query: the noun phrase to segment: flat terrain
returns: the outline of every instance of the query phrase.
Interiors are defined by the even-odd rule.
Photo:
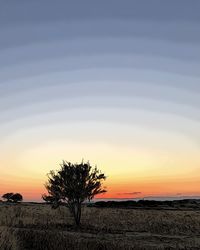
[[[133,209],[109,208],[83,207],[82,224],[80,229],[76,229],[73,225],[73,219],[70,215],[67,208],[63,207],[52,211],[51,206],[44,204],[25,204],[9,205],[4,203],[0,205],[0,250],[22,250],[26,249],[33,250],[43,250],[86,249],[90,250],[95,249],[106,249],[110,250],[115,249],[150,249],[154,250],[159,249],[200,249],[200,211],[175,210]]]

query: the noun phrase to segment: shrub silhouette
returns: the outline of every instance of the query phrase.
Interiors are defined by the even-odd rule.
[[[82,203],[86,200],[91,200],[95,195],[106,192],[106,190],[102,188],[102,182],[106,179],[105,175],[100,172],[97,167],[93,168],[88,161],[87,163],[82,162],[79,164],[77,163],[73,164],[69,162],[64,161],[61,165],[61,169],[57,171],[51,171],[48,175],[48,180],[45,186],[53,203],[52,207],[57,208],[63,201],[67,205],[70,211],[74,218],[77,227],[80,223],[81,215],[81,207]],[[45,198],[49,196],[44,196]]]
[[[11,196],[12,197],[14,193],[5,193],[5,195],[4,193],[2,197],[5,201],[6,199],[6,202],[12,202]]]
[[[5,201],[7,202],[11,202],[15,203],[19,202],[23,200],[23,198],[21,194],[17,193],[13,194],[15,193],[7,193],[3,195],[2,198],[7,200]]]
[[[21,202],[23,199],[22,195],[18,193],[14,194],[13,195],[11,198],[14,203]]]

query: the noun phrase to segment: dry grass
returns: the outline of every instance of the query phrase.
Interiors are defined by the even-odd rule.
[[[125,209],[84,207],[83,211],[81,228],[77,230],[73,225],[73,219],[66,208],[62,207],[56,210],[52,210],[50,206],[46,205],[33,205],[29,204],[13,205],[8,205],[4,204],[0,206],[0,249],[4,250],[23,250],[25,249],[44,250],[84,249],[90,250],[95,249],[153,249],[200,249],[200,211],[192,211],[142,210]]]

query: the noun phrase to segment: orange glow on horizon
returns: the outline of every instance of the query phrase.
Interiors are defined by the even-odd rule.
[[[104,184],[107,190],[107,192],[103,194],[98,195],[94,198],[99,199],[115,198],[124,199],[128,199],[141,198],[151,196],[192,196],[196,196],[200,195],[200,192],[195,192],[195,190],[200,190],[200,184],[197,177],[196,180],[192,179],[188,181],[184,180],[171,180],[167,181],[162,179],[160,182],[156,181],[152,181],[148,183],[145,180],[144,182],[135,180],[131,182],[125,182],[118,183],[113,180],[107,180]],[[26,183],[28,182],[23,183],[19,181],[18,183],[4,184],[1,189],[1,194],[8,192],[18,192],[22,194],[25,201],[41,201],[41,195],[47,192],[44,186],[44,182],[39,181],[35,181],[31,183]]]
[[[79,162],[83,157],[86,161],[89,159],[92,166],[96,166],[108,177],[103,185],[107,188],[107,193],[97,196],[97,198],[133,198],[151,196],[176,196],[177,194],[188,195],[200,195],[200,171],[198,171],[200,165],[199,152],[196,150],[183,153],[171,152],[167,154],[161,151],[151,149],[150,151],[129,147],[123,148],[117,145],[110,146],[103,144],[94,145],[84,144],[72,144],[66,145],[64,141],[59,142],[49,143],[47,142],[38,146],[37,145],[30,149],[25,149],[19,152],[19,146],[15,151],[14,157],[6,155],[1,156],[1,162],[4,167],[3,174],[0,178],[1,188],[1,194],[8,192],[20,192],[24,196],[24,200],[41,200],[41,195],[46,192],[44,185],[47,180],[47,174],[51,170],[59,169],[62,159],[66,159],[66,151],[71,157],[67,159],[71,162]],[[82,156],[83,147],[86,152],[90,152],[87,158]]]

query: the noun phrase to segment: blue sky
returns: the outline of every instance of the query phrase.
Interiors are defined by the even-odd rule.
[[[199,169],[200,129],[200,18],[199,12],[200,4],[199,0],[187,1],[84,1],[54,1],[50,0],[34,1],[18,0],[20,1],[1,1],[0,6],[0,142],[2,169],[2,190],[7,190],[11,185],[23,191],[26,187],[28,197],[39,197],[33,195],[33,189],[25,180],[31,177],[30,185],[42,186],[45,179],[45,174],[63,159],[77,161],[83,158],[97,164],[107,172],[112,180],[110,184],[110,197],[120,193],[140,191],[146,195],[183,193],[187,195],[197,193],[199,186],[196,173]],[[178,175],[180,184],[173,184]],[[150,179],[150,188],[143,185]],[[14,184],[14,179],[17,175],[20,181]],[[121,167],[122,162],[126,162],[126,167]],[[124,182],[128,185],[121,190]],[[120,175],[123,180],[119,183]],[[130,179],[130,175],[136,178]],[[166,188],[162,185],[163,180]]]

